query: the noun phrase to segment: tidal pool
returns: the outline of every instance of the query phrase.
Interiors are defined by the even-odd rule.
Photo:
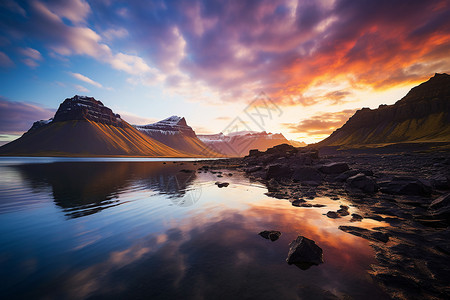
[[[374,252],[367,241],[339,230],[338,225],[349,224],[350,217],[336,220],[323,216],[327,211],[338,209],[346,200],[333,201],[327,198],[317,198],[310,202],[324,204],[324,208],[301,208],[292,206],[289,201],[269,198],[265,187],[236,172],[229,176],[227,171],[220,177],[216,174],[194,171],[198,166],[194,161],[128,160],[124,159],[102,160],[38,159],[0,158],[0,294],[2,299],[253,299],[335,299],[332,297],[360,299],[383,299],[387,297],[367,273],[371,264],[375,263]],[[323,249],[324,263],[304,270],[285,262],[290,244],[299,234],[313,240]],[[277,230],[283,233],[276,242],[262,238],[258,233],[264,230]],[[378,222],[363,221],[359,226],[366,227],[381,226]],[[231,183],[228,187],[220,188],[214,183],[219,180]],[[358,212],[351,206],[350,213]]]

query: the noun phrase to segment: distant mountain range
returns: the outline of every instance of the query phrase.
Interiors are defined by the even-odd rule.
[[[450,142],[450,74],[437,74],[427,81],[411,89],[406,96],[392,105],[381,105],[376,109],[364,108],[358,111],[340,128],[335,131],[327,138],[315,145],[319,147],[326,146],[342,146],[375,145],[395,143],[416,142]]]
[[[106,155],[123,156],[164,156],[169,157],[192,156],[191,154],[176,150],[151,138],[137,130],[121,118],[119,114],[114,114],[111,109],[104,106],[102,102],[98,101],[93,98],[78,95],[67,99],[62,103],[52,119],[48,120],[35,122],[31,128],[20,138],[0,147],[0,155],[17,155],[52,156],[56,155],[67,156],[88,156],[95,155],[102,156]]]
[[[245,131],[239,131],[241,132],[236,132],[226,135],[222,133],[209,135],[198,135],[198,138],[212,150],[223,154],[227,156],[243,156],[248,155],[250,149],[257,149],[261,151],[264,151],[274,146],[281,144],[290,144],[297,147],[306,146],[306,144],[300,142],[287,140],[281,133],[274,134],[265,132]]]
[[[183,117],[173,116],[153,124],[132,126],[99,101],[91,97],[77,95],[72,98],[65,99],[52,119],[36,121],[29,130],[18,139],[0,147],[0,155],[35,156],[147,156],[170,157],[213,157],[236,156],[236,153],[229,151],[223,151],[219,148],[214,147],[198,138],[196,134]],[[253,133],[255,132],[233,137],[225,145],[236,147],[236,141],[249,146],[240,150],[239,156],[247,155],[249,150],[255,148],[262,150],[275,145],[288,142],[281,134]]]
[[[222,156],[222,155],[214,151],[205,145],[197,136],[193,129],[189,126],[188,126],[184,117],[172,116],[156,123],[145,125],[133,125],[137,130],[151,138],[160,142],[174,149],[195,155],[210,156]]]

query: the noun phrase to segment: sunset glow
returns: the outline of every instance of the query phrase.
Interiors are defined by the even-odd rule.
[[[262,91],[284,112],[265,126],[266,132],[282,132],[287,138],[312,143],[324,138],[341,125],[358,109],[365,107],[375,108],[382,104],[392,104],[406,94],[412,87],[434,75],[450,71],[450,5],[448,1],[357,1],[343,0],[301,1],[90,1],[20,1],[4,0],[0,5],[0,144],[14,139],[30,128],[35,120],[51,118],[64,99],[77,94],[95,97],[132,124],[146,124],[174,115],[184,116],[197,134],[222,132],[233,119],[242,114],[247,105]],[[251,130],[262,130],[247,120]]]

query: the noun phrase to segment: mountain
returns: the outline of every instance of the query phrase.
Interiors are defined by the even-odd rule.
[[[187,123],[184,117],[172,116],[156,123],[145,125],[133,125],[137,130],[153,139],[154,139],[174,149],[185,152],[197,155],[220,156],[221,155],[211,150],[199,139],[194,131]]]
[[[381,105],[376,109],[364,108],[358,111],[340,128],[335,131],[327,138],[315,146],[341,146],[414,142],[450,142],[450,75],[436,73],[434,77],[423,83],[411,89],[406,96],[392,105]]]
[[[291,144],[281,133],[275,134],[263,132],[247,131],[239,131],[241,132],[236,132],[225,135],[223,133],[208,135],[198,135],[198,138],[209,147],[215,151],[228,156],[243,156],[248,155],[250,149],[257,149],[261,151],[264,151],[274,146],[281,144]]]
[[[35,122],[31,128],[18,139],[0,147],[0,155],[21,155],[44,156],[50,155],[75,156],[106,156],[110,155],[119,156],[164,156],[169,157],[192,156],[191,154],[176,150],[153,139],[141,133],[100,102],[91,97],[77,95],[72,98],[68,98],[62,103],[52,119],[48,120]]]

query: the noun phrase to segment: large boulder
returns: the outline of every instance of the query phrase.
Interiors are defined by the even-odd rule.
[[[289,178],[292,176],[293,172],[288,166],[280,164],[272,164],[274,165],[270,165],[266,168],[266,172],[265,179],[273,179],[271,178],[278,179]]]
[[[419,195],[426,196],[430,195],[432,190],[430,185],[427,181],[412,177],[395,177],[389,182],[380,183],[380,191],[384,193],[390,194],[407,195]]]
[[[349,190],[359,190],[366,193],[374,193],[378,190],[378,186],[374,179],[371,178],[367,176],[362,173],[360,173],[350,177],[346,180],[346,189]]]
[[[316,245],[314,241],[302,236],[298,236],[297,239],[291,242],[289,251],[288,256],[286,260],[288,264],[294,264],[303,269],[307,269],[313,265],[318,265],[323,263],[323,251],[320,247]]]
[[[295,181],[300,182],[309,182],[313,181],[318,182],[322,182],[323,178],[322,175],[317,169],[313,167],[304,166],[302,167],[295,168],[295,169],[292,175],[292,179]]]
[[[319,171],[325,174],[339,174],[349,170],[349,167],[347,163],[339,162],[335,163],[326,164],[324,165],[319,168]]]

